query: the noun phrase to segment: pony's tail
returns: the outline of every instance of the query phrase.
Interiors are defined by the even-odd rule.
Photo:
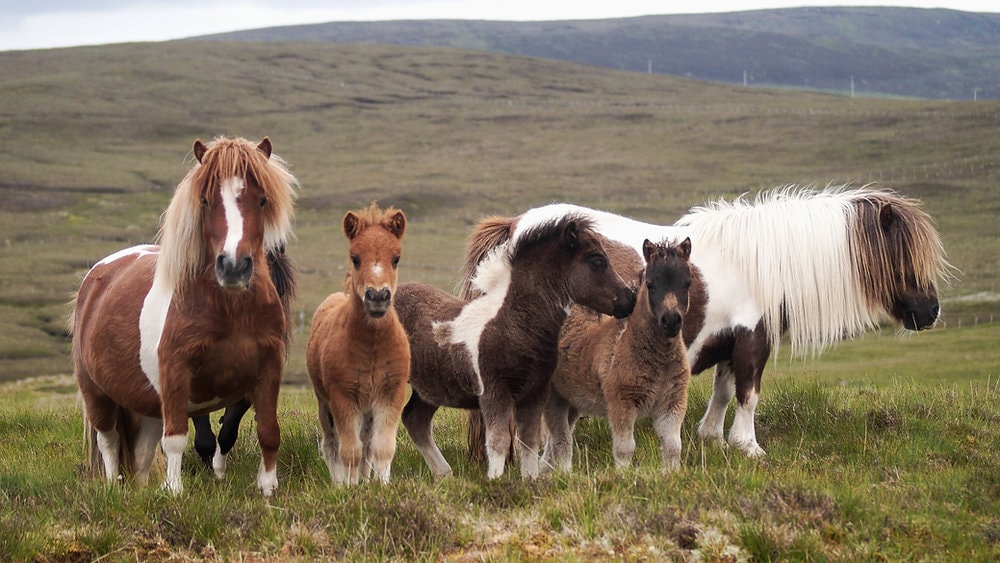
[[[120,439],[119,457],[118,461],[120,474],[124,476],[134,475],[136,469],[135,450],[135,442],[139,427],[139,420],[137,416],[125,409],[118,407],[116,411],[116,424],[115,428],[119,433]],[[90,424],[84,409],[83,424],[85,458],[87,462],[86,470],[90,476],[95,477],[105,478],[105,471],[102,455],[97,444],[97,430]]]
[[[471,233],[467,244],[465,261],[461,270],[461,276],[457,290],[461,298],[468,300],[478,296],[478,292],[471,286],[479,265],[493,249],[509,241],[512,237],[517,218],[498,216],[490,216],[479,221]]]
[[[472,283],[479,265],[493,249],[511,240],[516,223],[517,218],[498,216],[492,216],[480,220],[470,235],[466,250],[466,259],[461,271],[461,277],[458,288],[459,295],[464,299],[472,299],[478,296],[478,292],[473,288]],[[477,410],[468,411],[467,439],[469,460],[483,465],[486,460],[485,426],[481,412]],[[511,447],[508,453],[508,461],[514,461],[516,430],[512,422],[509,430],[512,436]]]

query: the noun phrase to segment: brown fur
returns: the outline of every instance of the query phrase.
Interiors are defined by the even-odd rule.
[[[368,209],[349,213],[344,218],[344,231],[349,240],[351,262],[342,292],[331,294],[315,311],[307,349],[307,366],[318,403],[318,418],[323,432],[320,450],[335,483],[356,484],[373,469],[382,482],[388,482],[396,446],[395,437],[404,404],[410,369],[410,346],[392,302],[396,289],[397,267],[402,251],[401,239],[405,230],[406,219],[402,212],[392,208],[382,211],[373,203]]]
[[[566,307],[575,300],[607,313],[628,314],[635,298],[609,264],[600,239],[590,230],[588,222],[570,217],[527,233],[515,248],[509,250],[510,283],[498,312],[484,324],[477,345],[483,393],[477,396],[479,378],[470,361],[470,354],[463,343],[440,347],[435,338],[435,323],[450,323],[470,304],[424,284],[401,284],[396,308],[411,340],[411,384],[414,391],[403,413],[403,422],[436,477],[452,471],[434,443],[431,432],[431,419],[440,406],[483,409],[491,459],[487,477],[494,478],[503,473],[503,459],[510,446],[509,421],[512,415],[519,430],[522,478],[536,477],[541,428],[541,410],[547,397],[549,380],[556,361],[559,331],[566,315]]]
[[[561,333],[559,363],[552,380],[552,390],[545,417],[550,440],[545,452],[546,469],[570,470],[572,455],[572,431],[579,414],[608,417],[613,435],[615,462],[622,467],[631,462],[635,446],[633,431],[635,421],[640,417],[650,416],[661,441],[661,451],[664,470],[676,469],[679,465],[680,443],[680,424],[686,412],[688,383],[691,375],[684,344],[679,332],[688,304],[687,294],[691,281],[690,240],[677,246],[655,245],[646,241],[645,252],[648,265],[640,277],[636,309],[628,319],[615,320],[575,306]],[[619,268],[642,268],[637,256],[630,249]],[[650,285],[657,290],[650,294]]]
[[[89,423],[104,432],[114,432],[125,412],[163,420],[163,437],[187,436],[188,416],[200,415],[246,399],[256,407],[263,470],[273,475],[280,438],[276,416],[277,396],[283,367],[288,320],[265,259],[267,243],[282,244],[288,234],[296,183],[279,159],[270,155],[270,141],[255,145],[244,139],[217,139],[207,146],[196,140],[195,153],[201,160],[179,185],[164,218],[159,253],[96,265],[82,282],[75,300],[73,353],[75,368]],[[243,289],[222,289],[214,266],[223,242],[214,223],[220,219],[221,198],[217,188],[225,175],[242,174],[247,185],[239,201],[244,219],[244,238],[238,250],[253,265]],[[152,388],[139,363],[139,316],[155,276],[174,292],[159,343],[159,394]],[[122,455],[134,455],[132,436],[120,436]],[[140,460],[139,475],[144,478],[150,460]],[[167,484],[176,492],[180,490],[179,480]],[[204,405],[189,413],[188,403]],[[267,481],[265,494],[272,492],[274,483]],[[174,474],[179,475],[179,461],[177,457]],[[168,453],[168,481],[172,472]],[[121,469],[130,470],[127,460]]]

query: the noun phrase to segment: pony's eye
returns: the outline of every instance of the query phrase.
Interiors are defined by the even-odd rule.
[[[400,261],[400,256],[394,256],[392,260],[392,267],[394,268],[398,267],[398,265]]]
[[[201,198],[201,206],[203,207],[207,207],[208,205],[208,201],[207,197],[203,196]]]
[[[591,264],[595,269],[602,270],[606,269],[607,265],[607,260],[602,256],[595,256],[591,258]]]
[[[261,208],[265,207],[268,202],[267,198],[265,196],[261,196],[260,200],[259,205]]]
[[[355,269],[359,269],[361,265],[361,261],[359,256],[355,255],[351,255],[351,261]]]

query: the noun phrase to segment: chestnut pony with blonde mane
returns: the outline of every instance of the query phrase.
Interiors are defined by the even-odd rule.
[[[382,211],[373,203],[368,209],[346,213],[342,228],[349,241],[350,268],[342,290],[327,297],[314,314],[307,350],[307,367],[318,402],[318,417],[322,431],[320,452],[328,467],[333,481],[339,484],[356,484],[373,470],[382,482],[388,482],[396,445],[396,434],[404,404],[410,371],[410,349],[407,337],[393,304],[406,221],[403,211],[392,208]]]
[[[244,400],[254,405],[262,459],[256,485],[266,497],[277,489],[277,450],[281,439],[276,414],[278,393],[285,356],[288,318],[269,271],[268,254],[279,254],[290,234],[297,183],[265,137],[257,146],[245,139],[217,138],[207,145],[196,139],[192,150],[197,162],[177,187],[164,217],[157,244],[124,249],[98,262],[85,276],[76,295],[72,325],[74,367],[84,405],[91,446],[93,469],[99,452],[108,481],[133,471],[138,481],[146,482],[158,441],[166,456],[165,488],[175,494],[182,492],[181,461],[187,442],[188,418],[213,412]]]

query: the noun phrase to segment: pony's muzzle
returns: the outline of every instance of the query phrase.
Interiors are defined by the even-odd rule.
[[[225,289],[245,289],[249,284],[253,271],[253,260],[249,255],[239,259],[232,259],[225,254],[221,254],[216,258],[215,270],[218,283]]]
[[[379,318],[385,315],[389,310],[391,303],[391,292],[389,288],[374,289],[370,287],[365,289],[364,299],[364,303],[367,313],[372,317]]]
[[[625,287],[618,291],[613,303],[613,317],[620,319],[628,317],[634,309],[636,302],[636,291],[631,288]]]
[[[662,314],[659,319],[659,324],[666,332],[668,337],[676,337],[681,331],[683,322],[683,318],[680,312],[674,310],[672,311],[668,311]]]

